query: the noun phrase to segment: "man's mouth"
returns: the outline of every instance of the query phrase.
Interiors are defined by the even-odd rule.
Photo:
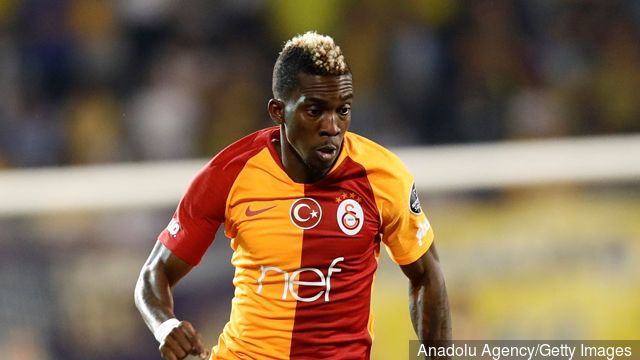
[[[326,145],[316,148],[316,152],[322,161],[328,161],[332,160],[335,156],[337,152],[338,148],[334,145]]]

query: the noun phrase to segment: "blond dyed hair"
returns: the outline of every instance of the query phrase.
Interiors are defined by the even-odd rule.
[[[276,98],[283,98],[289,95],[292,89],[299,84],[297,77],[300,72],[315,75],[343,75],[352,73],[340,48],[330,36],[318,34],[316,31],[310,31],[296,36],[286,42],[275,63],[273,74],[273,93]]]

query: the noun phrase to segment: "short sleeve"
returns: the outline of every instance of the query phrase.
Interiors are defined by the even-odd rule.
[[[158,239],[178,257],[193,266],[199,263],[214,239],[217,229],[223,221],[227,195],[225,183],[229,181],[219,173],[221,169],[209,162],[194,178],[182,198],[167,227],[159,234]]]
[[[400,265],[406,265],[415,261],[427,252],[433,241],[434,234],[431,225],[421,207],[413,178],[406,172],[404,176],[398,174],[386,184],[384,197],[386,198],[385,205],[382,214],[382,224],[381,229],[385,246],[392,260]]]
[[[231,188],[248,160],[267,146],[278,134],[279,127],[275,126],[251,134],[233,143],[221,151],[195,176],[181,200],[168,226],[160,234],[158,239],[177,256],[188,263],[194,266],[198,264],[213,241],[218,228],[225,220],[228,196]]]

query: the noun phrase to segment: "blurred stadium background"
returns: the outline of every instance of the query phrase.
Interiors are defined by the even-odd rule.
[[[406,154],[408,164],[420,177],[421,201],[434,227],[449,289],[455,339],[640,339],[640,139],[640,2],[629,0],[506,1],[502,0],[321,1],[197,0],[0,0],[0,331],[0,353],[5,360],[94,359],[157,359],[156,344],[134,308],[132,292],[139,269],[196,168],[229,142],[270,124],[266,111],[272,65],[284,40],[311,28],[334,35],[351,61],[356,85],[353,130]],[[177,315],[195,322],[212,346],[228,316],[232,273],[228,241],[220,235],[202,263],[176,290]],[[374,359],[405,359],[411,332],[405,296],[407,284],[385,254],[376,283],[374,305],[377,320]],[[529,151],[520,152],[523,140]]]

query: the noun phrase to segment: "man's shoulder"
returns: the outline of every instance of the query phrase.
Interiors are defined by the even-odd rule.
[[[251,158],[267,147],[272,137],[277,135],[278,127],[271,127],[256,131],[234,142],[216,154],[198,173],[197,178],[203,179],[207,182],[222,181],[232,182]]]
[[[266,148],[271,140],[276,134],[279,128],[277,127],[269,127],[254,132],[232,143],[217,153],[211,160],[210,165],[213,165],[225,167],[231,164],[241,162],[243,163],[263,149]]]
[[[367,178],[377,199],[382,199],[396,206],[400,206],[409,199],[409,195],[412,189],[414,181],[414,177],[406,167],[403,162],[394,152],[379,144],[371,140],[359,135],[351,133],[346,142],[349,157],[354,161],[362,166],[366,171]]]
[[[385,169],[389,172],[404,173],[406,169],[400,158],[394,152],[382,145],[370,139],[356,133],[350,132],[345,136],[348,155],[355,161],[363,165],[368,170],[381,169]]]

